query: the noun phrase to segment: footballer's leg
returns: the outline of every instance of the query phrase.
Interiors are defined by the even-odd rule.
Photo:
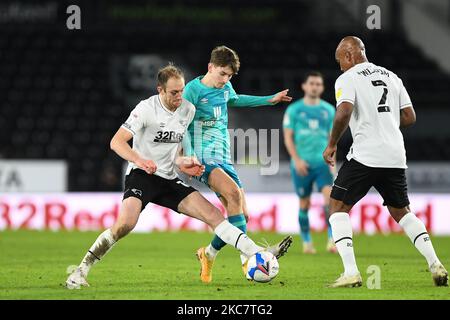
[[[309,218],[308,213],[310,206],[310,196],[306,197],[301,197],[299,201],[299,211],[298,218],[300,230],[300,237],[303,242],[303,253],[308,254],[316,254],[316,249],[314,248],[310,232]]]
[[[384,202],[393,218],[403,229],[413,244],[417,249],[425,258],[428,264],[435,286],[448,286],[448,273],[438,258],[433,247],[430,237],[424,224],[415,214],[411,212],[409,205],[410,204],[407,192],[406,174],[405,169],[392,168],[386,169],[379,168],[378,172],[379,179],[375,187],[383,198]]]
[[[242,197],[242,201],[243,213],[245,217],[247,224],[249,219],[249,214],[247,204],[245,193],[243,188],[241,187],[240,189]]]
[[[448,273],[447,271],[438,258],[436,254],[429,235],[424,224],[415,214],[410,211],[409,206],[402,208],[395,208],[391,206],[387,206],[391,215],[399,224],[403,229],[415,247],[425,258],[427,262],[435,285],[438,286],[448,286]]]
[[[327,231],[328,239],[327,243],[326,250],[331,253],[337,253],[337,249],[333,239],[331,225],[329,221],[330,215],[330,205],[329,207],[330,201],[331,187],[332,186],[328,185],[322,188],[322,192],[324,204],[323,210],[324,212],[325,218],[327,225]]]
[[[273,245],[268,245],[266,242],[266,249],[270,252],[278,259],[283,256],[287,252],[293,241],[293,237],[289,235],[284,238],[279,242]],[[245,193],[243,188],[241,188],[241,192],[243,200],[243,209],[247,222],[248,220],[248,211],[246,203],[246,198]]]
[[[237,216],[232,216],[228,217],[229,222],[233,224],[237,222],[241,222],[240,225],[235,225],[243,231],[246,232],[246,225],[248,222],[248,213],[246,205],[245,195],[242,188],[241,187],[241,191],[243,203],[243,210],[245,221],[245,226],[242,222],[242,221],[241,217]],[[224,207],[224,208],[228,208],[228,203],[225,197],[224,197],[217,193],[219,199]],[[245,255],[241,253],[240,255],[241,263],[244,264],[247,260],[246,256]],[[244,270],[244,265],[243,268]]]
[[[246,203],[245,194],[243,188],[240,188],[241,193],[242,197],[242,207],[245,220],[245,226],[241,223],[242,227],[240,229],[246,232],[246,224],[247,224],[249,219],[248,210]],[[224,207],[224,208],[228,208],[228,202],[225,197],[221,196],[220,194],[216,193]],[[240,256],[243,271],[246,272],[246,268],[245,263],[247,259],[245,255],[241,253]],[[227,219],[233,224],[236,220],[240,220],[242,219],[238,216],[232,216]]]
[[[218,237],[226,243],[235,247],[241,251],[247,259],[252,255],[259,251],[264,250],[264,248],[258,246],[250,239],[246,236],[244,232],[232,224],[224,218],[219,210],[208,201],[198,192],[193,192],[183,199],[178,206],[178,211],[207,223],[214,231],[217,237]],[[208,283],[212,281],[212,268],[214,263],[214,259],[210,259],[206,252],[206,248],[201,247],[196,253],[197,257],[201,264],[201,270],[200,275],[202,282]]]
[[[233,179],[223,168],[216,166],[218,167],[213,168],[208,177],[208,184],[210,188],[218,194],[219,198],[227,211],[228,221],[245,233],[247,231],[246,226],[247,220],[244,213],[243,206],[243,196],[241,192],[240,183],[238,179]],[[215,235],[209,245],[205,249],[205,254],[209,260],[214,260],[219,251],[227,244],[216,235]],[[246,257],[241,255],[241,261],[243,264],[246,260]]]
[[[200,220],[206,223],[213,229],[215,234],[228,244],[234,247],[244,254],[248,258],[256,253],[267,249],[257,245],[244,233],[240,229],[233,225],[222,216],[221,212],[197,191],[194,191],[187,196],[178,204],[178,211],[192,217]],[[212,262],[206,257],[204,247],[198,250],[197,256],[201,263],[201,280],[206,283],[211,282],[212,278],[206,271],[212,268],[205,268],[205,264],[209,264]]]
[[[308,213],[310,206],[310,196],[312,192],[312,187],[313,183],[311,171],[306,176],[299,175],[294,166],[291,164],[290,168],[292,181],[294,185],[295,191],[299,199],[298,220],[300,232],[299,231],[300,238],[303,242],[303,253],[310,254],[317,253],[313,246],[311,237],[310,233],[310,229]]]
[[[270,245],[266,243],[266,250],[270,252],[278,259],[283,256],[287,252],[293,241],[293,239],[291,235],[287,236],[279,242],[273,245]],[[246,220],[247,222],[248,220],[248,212],[245,193],[243,188],[240,188],[241,192],[243,201],[243,210]],[[246,272],[246,266],[243,262],[247,263],[247,259],[242,259],[244,258],[241,254],[241,259],[243,263],[243,269],[245,274]]]
[[[142,202],[140,199],[133,197],[129,197],[124,199],[121,206],[119,215],[117,220],[111,228],[106,230],[100,234],[94,243],[90,248],[82,260],[80,264],[69,276],[66,282],[66,287],[69,289],[78,289],[82,286],[89,286],[86,279],[91,268],[97,262],[114,246],[117,241],[129,233],[135,226],[138,220],[142,206]]]
[[[282,257],[287,251],[292,243],[292,236],[288,236],[278,243],[272,246],[268,246],[267,249],[274,255],[278,258]],[[243,188],[241,188],[242,199],[243,203],[243,209],[246,223],[247,222],[248,222],[249,217],[248,213],[247,202],[245,198],[245,193]],[[225,208],[227,207],[227,203],[225,198],[223,197],[219,197],[220,200]],[[243,263],[246,261],[246,256],[241,254],[241,259]]]
[[[344,162],[333,185],[330,197],[330,216],[329,220],[332,230],[333,239],[344,266],[344,273],[329,287],[358,287],[362,285],[362,279],[356,263],[353,246],[353,233],[349,213],[354,204],[367,194],[370,188],[374,185],[374,181],[377,177],[377,173],[373,169],[362,164],[352,159],[352,160]]]
[[[225,206],[228,216],[228,221],[245,233],[247,232],[246,224],[248,217],[246,206],[245,193],[239,178],[234,168],[231,164],[223,164],[218,167],[214,168],[209,175],[208,180],[208,184],[218,195],[219,193],[222,202]],[[278,258],[284,255],[287,251],[292,242],[292,236],[288,236],[280,242],[272,246],[267,245],[267,249]],[[217,235],[213,239],[210,245],[207,246],[205,250],[207,257],[211,260],[213,260],[219,251],[225,244]],[[246,256],[241,254],[241,262],[245,270]]]
[[[214,262],[214,258],[218,251],[213,245],[217,245],[218,240],[220,240],[220,248],[223,247],[221,243],[229,243],[219,235],[221,230],[219,227],[219,234],[215,229],[216,226],[225,221],[232,226],[231,222],[225,220],[222,215],[221,212],[208,201],[198,192],[194,192],[189,195],[180,202],[179,207],[179,211],[207,223],[215,232],[215,236],[213,242],[206,247],[198,248],[196,255],[201,264],[201,268],[200,277],[203,282],[208,283],[212,281],[212,270]],[[225,197],[223,203],[227,201]],[[242,230],[237,229],[242,233]]]
[[[328,252],[335,253],[337,252],[337,250],[333,240],[331,226],[329,222],[329,206],[330,198],[333,182],[333,176],[332,172],[330,168],[326,163],[317,169],[317,174],[316,181],[318,189],[322,192],[323,200],[324,204],[323,209],[324,214],[327,225],[328,239],[326,249]]]
[[[248,223],[249,217],[248,209],[246,201],[244,189],[242,188],[240,188],[242,197],[243,207],[243,213],[245,217],[246,222]],[[217,193],[218,197],[222,204],[224,208],[226,208],[228,207],[228,203],[226,199],[224,197]]]
[[[348,214],[352,207],[352,205],[346,205],[341,201],[330,198],[330,223],[332,227],[333,237],[339,254],[342,260],[344,267],[344,273],[333,283],[328,286],[332,288],[343,287],[360,287],[362,284],[362,279],[359,271],[357,267],[353,248],[352,229],[350,218]]]

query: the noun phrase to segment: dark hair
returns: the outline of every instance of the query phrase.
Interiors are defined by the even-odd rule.
[[[323,81],[324,79],[323,74],[318,71],[313,71],[315,70],[311,71],[310,71],[305,74],[304,78],[302,83],[306,83],[310,76],[311,77],[318,77],[322,78]]]
[[[168,65],[158,70],[157,79],[158,86],[165,88],[165,87],[167,83],[170,78],[184,79],[184,75],[182,71],[171,62]]]
[[[218,46],[213,49],[211,53],[210,63],[221,67],[225,67],[229,66],[232,70],[234,74],[238,73],[240,66],[240,62],[239,57],[235,51],[225,46]]]

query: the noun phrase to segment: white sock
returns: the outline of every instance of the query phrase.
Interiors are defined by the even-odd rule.
[[[215,249],[210,243],[205,249],[205,253],[208,259],[210,260],[214,260],[220,251]],[[245,254],[241,253],[240,254],[241,263],[244,264],[248,259],[248,258]]]
[[[345,269],[344,274],[347,276],[351,276],[355,275],[359,273],[359,271],[356,264],[353,247],[352,232],[352,228],[350,218],[347,212],[336,212],[330,216],[329,220],[332,230],[333,239],[340,255]]]
[[[113,237],[113,235],[110,229],[106,229],[102,234],[100,234],[94,243],[86,254],[79,266],[83,274],[87,276],[89,272],[91,267],[96,263],[113,247],[116,242]]]
[[[245,263],[248,259],[248,258],[245,254],[241,253],[240,254],[241,264],[244,265]]]
[[[216,250],[210,243],[205,249],[205,253],[208,259],[211,260],[215,259],[215,258],[219,252],[219,250]]]
[[[418,218],[412,212],[408,212],[399,222],[400,227],[401,226],[412,242],[418,250],[426,259],[429,266],[436,262],[440,264],[440,262],[434,250],[432,243],[428,234],[425,226],[422,221]]]
[[[226,220],[225,220],[217,226],[214,231],[216,235],[220,238],[226,243],[240,250],[247,258],[262,250],[263,248],[257,245],[244,233],[239,229]]]

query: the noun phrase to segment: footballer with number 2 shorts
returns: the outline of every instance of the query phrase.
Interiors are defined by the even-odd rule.
[[[215,192],[226,209],[229,222],[245,233],[248,218],[244,190],[241,182],[232,164],[230,152],[230,139],[228,131],[228,107],[253,107],[265,105],[273,105],[283,101],[291,101],[291,97],[287,96],[288,89],[269,96],[253,96],[237,94],[230,83],[232,76],[238,73],[240,66],[239,57],[235,51],[225,46],[219,46],[212,50],[207,73],[194,79],[187,84],[184,94],[184,98],[191,102],[196,108],[194,120],[189,126],[190,144],[183,147],[190,149],[186,154],[195,154],[205,167],[205,172],[197,178]],[[212,269],[215,258],[219,251],[225,246],[225,242],[216,235],[208,246],[198,249],[197,256],[201,264],[200,279],[207,284],[212,281]],[[292,242],[292,236],[287,236],[278,246],[285,248],[279,252],[285,252]],[[244,272],[246,259],[245,255],[241,255],[241,260]]]
[[[195,107],[188,101],[182,98],[185,83],[183,73],[176,66],[170,65],[158,71],[158,94],[140,102],[111,140],[110,146],[118,155],[129,162],[125,180],[125,191],[118,218],[112,227],[101,233],[84,257],[79,265],[69,276],[66,282],[67,289],[78,289],[82,286],[88,286],[87,276],[92,266],[101,259],[118,241],[133,230],[143,209],[150,202],[200,220],[209,225],[220,239],[236,248],[248,258],[258,252],[266,250],[276,256],[284,253],[285,249],[277,245],[265,248],[258,246],[239,229],[224,218],[219,210],[209,202],[196,190],[179,179],[175,170],[176,164],[183,173],[192,176],[200,176],[205,168],[194,157],[178,156],[178,152],[188,126],[194,117]],[[127,142],[133,138],[133,148]]]
[[[404,143],[400,127],[407,127],[415,123],[416,117],[410,98],[400,78],[393,72],[369,62],[366,57],[364,44],[358,37],[349,36],[342,39],[335,52],[335,57],[343,73],[335,82],[336,104],[337,108],[329,143],[323,154],[325,161],[334,167],[335,162],[334,158],[337,148],[337,144],[345,130],[350,126],[353,142],[346,160],[339,171],[331,192],[330,209],[330,222],[335,243],[344,266],[344,273],[329,287],[357,287],[362,285],[362,279],[355,260],[352,236],[352,227],[349,215],[351,208],[373,187],[380,193],[392,217],[402,228],[418,251],[425,257],[435,286],[448,286],[448,273],[436,255],[429,235],[423,222],[410,210],[405,171],[407,167]]]

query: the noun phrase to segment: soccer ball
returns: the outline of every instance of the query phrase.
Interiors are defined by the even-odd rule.
[[[279,265],[277,260],[275,256],[271,253],[267,251],[263,251],[257,253],[249,258],[247,265],[246,279],[264,283],[270,281],[278,275],[279,269]]]

